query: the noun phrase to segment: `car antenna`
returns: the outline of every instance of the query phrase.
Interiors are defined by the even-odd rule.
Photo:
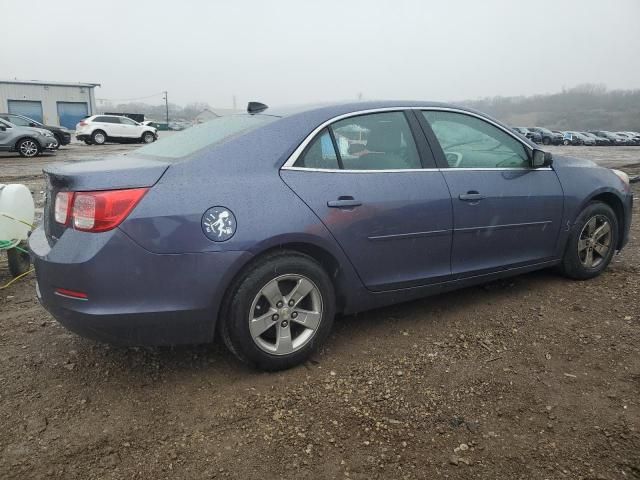
[[[247,112],[250,114],[254,114],[262,112],[268,108],[269,107],[265,104],[259,102],[255,102],[251,101],[250,103],[249,101],[247,108]]]

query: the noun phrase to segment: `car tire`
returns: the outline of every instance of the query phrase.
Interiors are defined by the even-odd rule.
[[[570,233],[560,267],[561,272],[567,277],[577,280],[585,280],[593,278],[601,274],[606,269],[614,254],[618,243],[619,233],[618,220],[616,215],[610,206],[602,202],[596,201],[587,205],[577,218]],[[606,222],[609,226],[604,226]]]
[[[550,145],[551,143],[551,139],[547,137],[544,137],[542,140],[543,145]]]
[[[228,349],[240,360],[255,368],[270,371],[286,369],[304,362],[326,339],[331,329],[335,314],[335,291],[329,276],[322,266],[309,256],[293,251],[282,251],[264,257],[256,261],[232,286],[221,310],[219,331]]]
[[[24,138],[17,143],[16,148],[21,157],[32,158],[36,156],[41,153],[41,148],[38,142],[31,138]]]
[[[22,274],[27,272],[30,268],[31,264],[30,256],[29,254],[19,250],[16,247],[11,249],[7,250],[8,264],[10,274],[15,278]],[[22,249],[26,249],[26,245],[20,245]]]
[[[566,146],[570,145],[572,143],[568,140],[564,140],[563,143]]]
[[[60,148],[61,144],[61,139],[59,136],[55,135],[54,134],[55,141],[56,139],[56,143],[53,147],[54,150],[58,150]]]
[[[101,130],[95,130],[91,135],[91,139],[92,143],[98,145],[102,145],[106,142],[107,138],[107,136],[105,132]]]
[[[155,135],[153,133],[149,132],[144,132],[141,138],[141,141],[146,144],[154,142],[156,139]]]

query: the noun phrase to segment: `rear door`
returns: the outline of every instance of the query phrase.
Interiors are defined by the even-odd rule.
[[[450,261],[452,222],[451,199],[442,174],[437,169],[416,118],[409,112],[391,111],[351,116],[324,127],[305,145],[301,155],[293,157],[281,170],[281,177],[316,214],[333,235],[353,264],[365,286],[372,290],[385,290],[415,286],[446,279],[450,276]]]
[[[434,148],[436,159],[441,167],[452,197],[454,222],[452,254],[452,272],[454,276],[466,276],[547,261],[554,257],[561,225],[564,199],[562,188],[554,170],[548,167],[534,169],[530,167],[531,148],[507,130],[481,117],[465,112],[433,109],[421,111],[421,120],[430,143]]]

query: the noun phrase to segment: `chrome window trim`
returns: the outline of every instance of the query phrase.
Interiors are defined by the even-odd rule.
[[[384,107],[357,111],[339,115],[332,118],[324,122],[314,129],[300,144],[289,157],[280,170],[314,171],[320,172],[365,173],[383,172],[391,173],[425,171],[515,171],[530,171],[551,170],[551,167],[531,168],[522,167],[502,168],[498,167],[492,168],[485,167],[471,168],[438,168],[371,170],[320,169],[301,167],[294,167],[295,163],[318,133],[328,126],[336,122],[347,118],[369,114],[388,112],[401,112],[406,110],[435,111],[443,111],[463,114],[478,118],[496,127],[509,135],[520,143],[531,154],[534,149],[520,138],[513,132],[492,120],[479,114],[461,109],[449,107],[425,107],[413,106],[411,107]]]
[[[415,172],[444,172],[467,171],[519,171],[523,172],[534,171],[552,171],[551,167],[528,168],[514,167],[508,168],[504,167],[484,168],[479,167],[461,168],[432,168],[410,169],[363,170],[343,169],[328,169],[318,168],[296,167],[286,167],[282,166],[281,170],[294,171],[332,173],[392,173]]]

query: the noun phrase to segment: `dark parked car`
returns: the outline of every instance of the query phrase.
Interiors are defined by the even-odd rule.
[[[542,136],[537,132],[535,132],[531,131],[524,127],[513,127],[513,130],[522,135],[537,144],[542,143]]]
[[[18,114],[4,113],[0,113],[0,118],[1,118],[15,125],[23,127],[31,127],[49,130],[53,135],[57,143],[53,148],[57,149],[62,145],[66,145],[70,143],[71,139],[71,135],[69,131],[62,127],[49,125],[45,125],[33,119]]]
[[[586,136],[593,139],[598,146],[607,146],[612,144],[611,140],[608,139],[589,132],[579,132]]]
[[[97,340],[130,345],[210,342],[216,332],[238,358],[262,369],[282,369],[301,363],[326,339],[336,313],[348,314],[556,265],[569,278],[586,279],[599,275],[628,240],[633,199],[626,174],[597,166],[594,162],[547,154],[506,126],[479,113],[443,104],[417,102],[369,102],[328,106],[298,111],[265,110],[265,106],[250,104],[249,114],[216,118],[119,157],[45,167],[47,197],[43,224],[28,239],[37,275],[37,298],[67,328]]]
[[[620,136],[615,133],[607,131],[590,131],[590,133],[606,138],[610,141],[612,145],[628,145],[628,139]]]
[[[620,136],[627,140],[627,145],[631,145],[635,146],[640,145],[640,137],[637,136],[629,132],[616,132],[616,135]]]
[[[542,144],[547,145],[551,144],[554,145],[559,145],[563,143],[563,135],[559,132],[555,133],[548,129],[541,127],[528,127],[529,130],[536,132],[540,134],[542,138]]]

